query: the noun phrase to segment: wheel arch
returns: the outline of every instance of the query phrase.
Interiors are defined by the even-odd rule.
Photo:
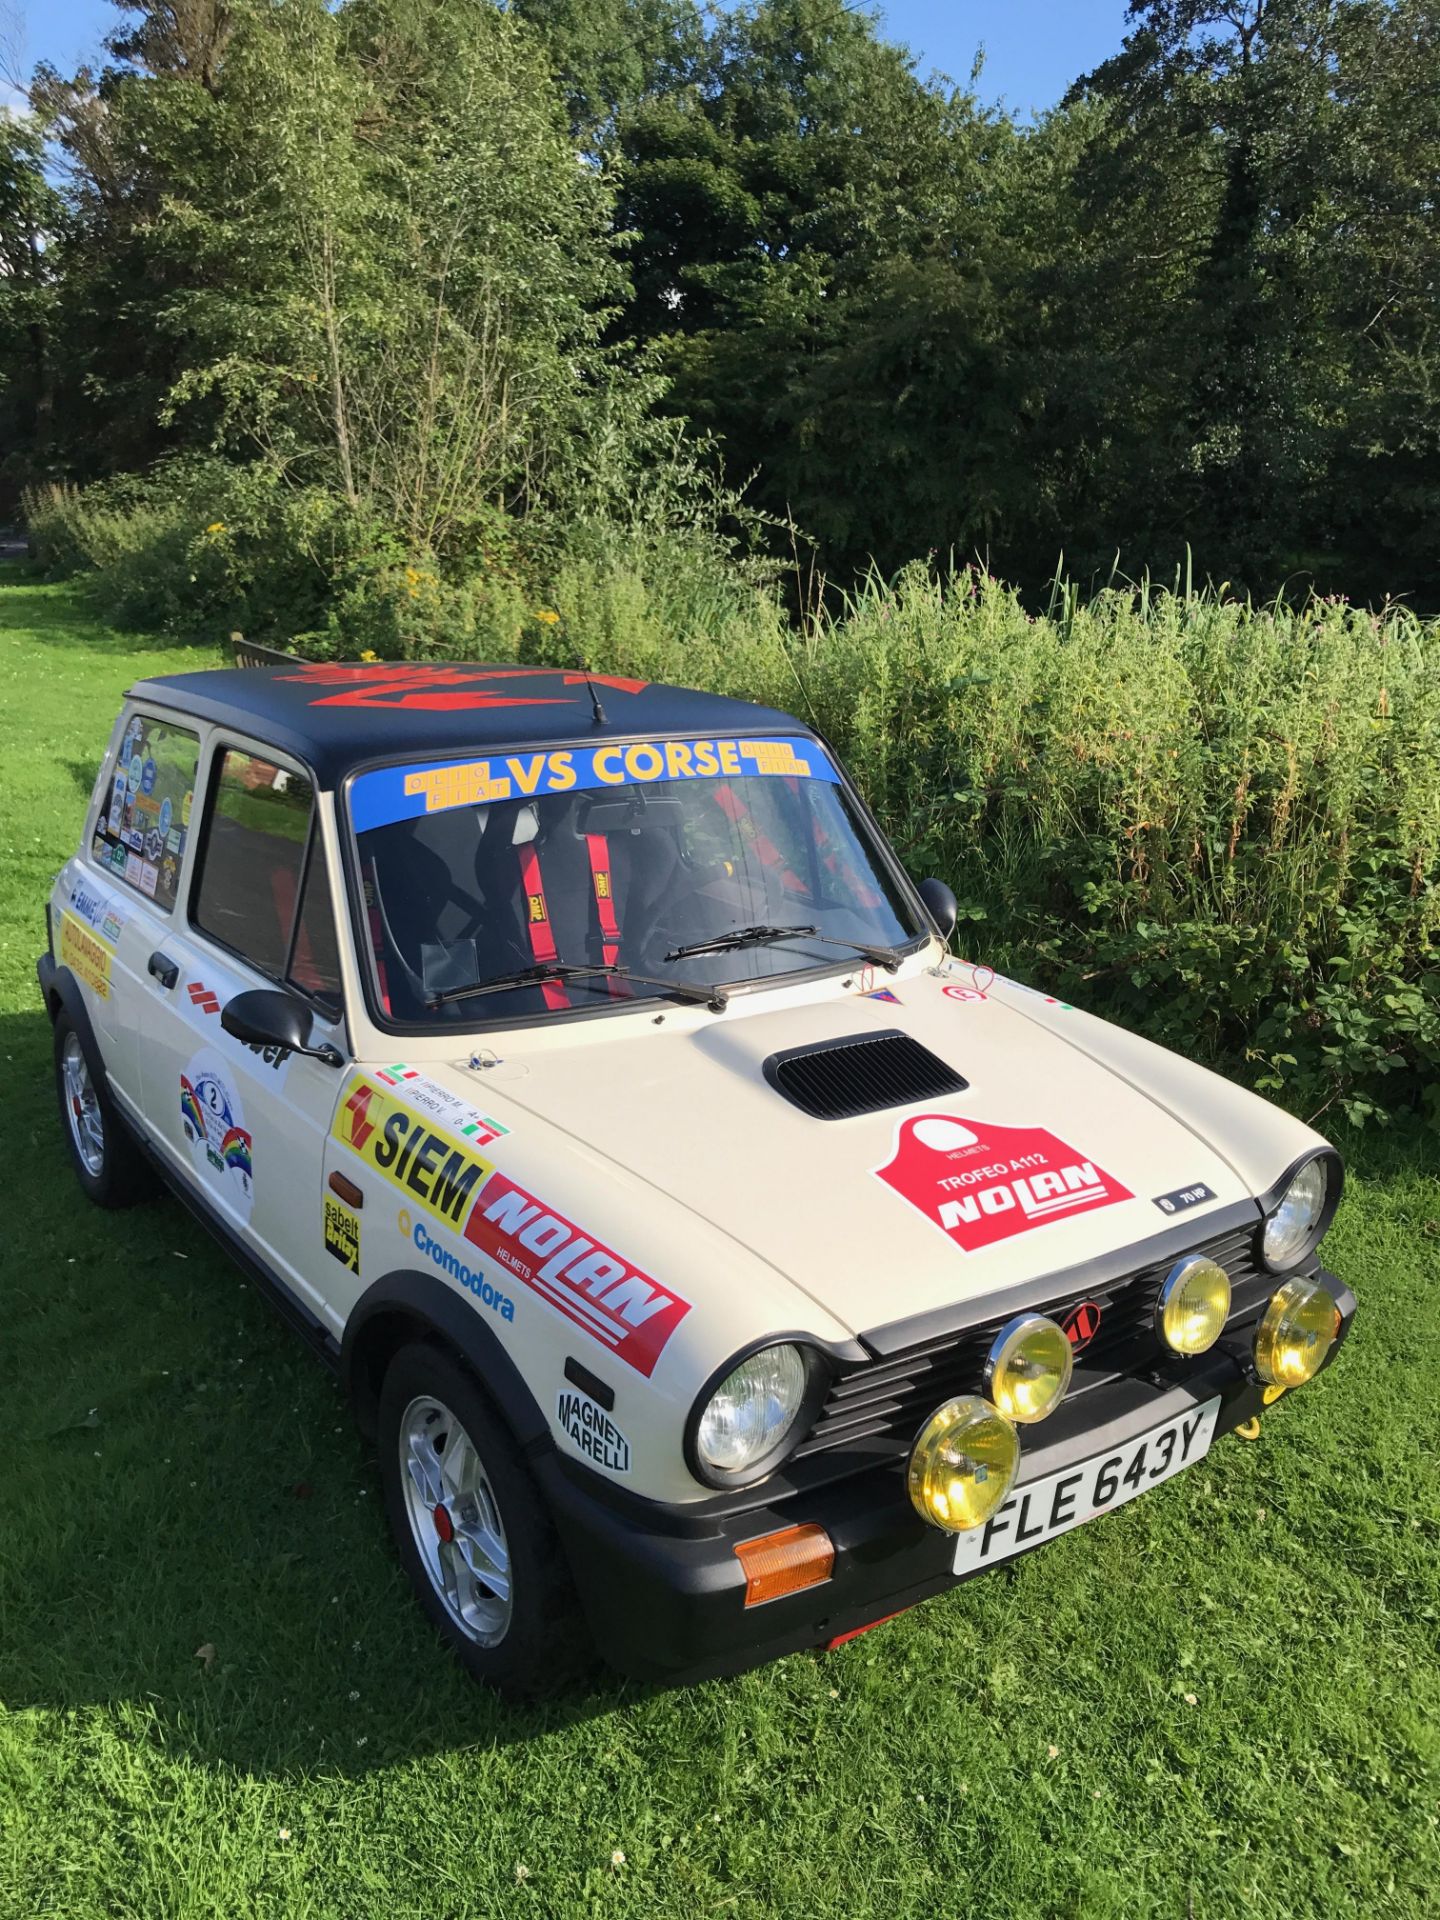
[[[340,1375],[360,1428],[369,1438],[375,1435],[380,1394],[386,1367],[398,1348],[415,1341],[437,1341],[456,1354],[487,1390],[521,1447],[528,1451],[553,1444],[549,1426],[522,1373],[494,1330],[435,1274],[399,1269],[379,1278],[363,1292],[347,1319],[341,1343]]]
[[[62,1011],[66,1014],[86,1049],[97,1065],[103,1066],[103,1057],[79,981],[68,967],[45,963],[50,957],[45,955],[37,970],[47,1013],[53,1027]]]

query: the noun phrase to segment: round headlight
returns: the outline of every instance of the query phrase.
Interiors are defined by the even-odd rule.
[[[1339,1328],[1339,1313],[1331,1293],[1315,1282],[1298,1278],[1285,1282],[1272,1297],[1255,1338],[1255,1369],[1264,1382],[1288,1388],[1304,1384],[1318,1372],[1335,1341]]]
[[[1213,1260],[1202,1256],[1193,1256],[1176,1263],[1164,1281],[1156,1309],[1158,1329],[1165,1343],[1176,1353],[1196,1356],[1212,1348],[1224,1328],[1231,1306],[1231,1282],[1226,1270]]]
[[[1020,1452],[1017,1430],[993,1405],[976,1395],[964,1395],[947,1401],[929,1417],[916,1440],[907,1467],[907,1486],[914,1509],[931,1525],[954,1533],[983,1524],[1005,1502],[1019,1466]]]
[[[1010,1321],[998,1333],[987,1357],[984,1376],[985,1390],[997,1410],[1009,1420],[1027,1424],[1043,1420],[1057,1407],[1069,1385],[1073,1369],[1074,1352],[1064,1330],[1054,1321],[1039,1315],[1020,1315]]]
[[[1272,1268],[1279,1268],[1298,1257],[1305,1249],[1319,1224],[1327,1198],[1328,1172],[1325,1160],[1317,1157],[1304,1163],[1293,1176],[1282,1198],[1266,1219],[1262,1244],[1263,1257]]]
[[[694,1438],[699,1459],[711,1470],[726,1473],[741,1472],[759,1462],[778,1447],[793,1424],[805,1398],[807,1371],[803,1353],[793,1344],[778,1344],[756,1351],[739,1364],[712,1395],[701,1414]]]

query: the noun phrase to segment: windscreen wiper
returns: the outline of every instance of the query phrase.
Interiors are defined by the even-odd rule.
[[[591,980],[616,978],[658,989],[662,995],[705,1006],[716,1012],[724,1011],[728,998],[721,989],[639,975],[618,964],[574,965],[556,961],[532,964],[475,984],[446,989],[427,998],[427,1008],[434,1009],[449,1003],[519,987],[539,985],[549,981]]]
[[[762,924],[733,930],[706,940],[685,945],[666,953],[666,962],[802,937],[853,951],[893,972],[898,969],[901,957],[894,949],[822,934],[812,925],[776,926]]]

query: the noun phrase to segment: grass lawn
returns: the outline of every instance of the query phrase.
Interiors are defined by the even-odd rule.
[[[63,1159],[34,964],[51,876],[74,845],[106,730],[132,677],[214,663],[208,656],[106,631],[67,590],[0,573],[0,1163],[8,1196],[0,1290],[0,1918],[259,1915],[414,1920],[490,1915],[1059,1916],[1417,1915],[1434,1912],[1440,1877],[1440,1183],[1433,1144],[1367,1145],[1327,1249],[1362,1301],[1357,1332],[1330,1375],[1271,1413],[1256,1444],[1223,1438],[1203,1465],[1132,1506],[829,1655],[797,1656],[741,1679],[663,1695],[609,1681],[587,1696],[525,1712],[502,1706],[462,1679],[413,1606],[383,1532],[376,1475],[333,1384],[173,1202],[108,1217],[85,1206]]]

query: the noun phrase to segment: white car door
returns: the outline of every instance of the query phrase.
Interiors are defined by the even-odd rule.
[[[248,1046],[223,1030],[220,1015],[229,998],[250,989],[282,990],[303,1000],[312,1014],[311,1043],[346,1051],[341,982],[330,881],[318,810],[308,774],[271,752],[215,733],[209,754],[204,811],[199,825],[184,915],[176,915],[163,949],[173,974],[149,979],[143,1070],[148,1121],[177,1172],[333,1335],[344,1325],[325,1250],[322,1191],[325,1144],[344,1074],[333,1066],[289,1051]]]
[[[144,1125],[139,1015],[149,997],[151,958],[168,937],[175,918],[186,858],[201,743],[199,730],[179,724],[176,717],[131,708],[118,721],[92,796],[85,845],[58,878],[53,906],[55,957],[82,982],[109,1081],[123,1108]]]

